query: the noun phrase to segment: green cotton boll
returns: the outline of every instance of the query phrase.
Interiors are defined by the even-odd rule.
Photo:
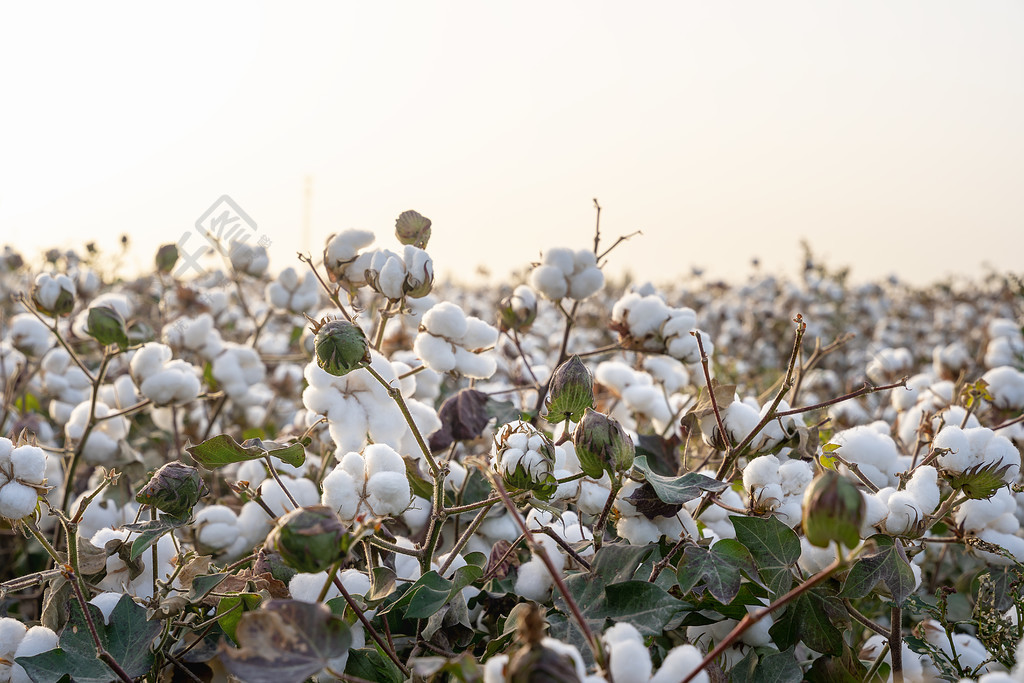
[[[591,478],[599,479],[606,470],[613,478],[631,468],[635,455],[635,447],[630,437],[617,421],[587,407],[573,434],[573,441],[582,470]]]
[[[331,320],[314,327],[314,349],[318,366],[331,375],[341,376],[370,363],[370,347],[364,333],[356,324],[343,320]]]
[[[817,476],[807,489],[803,501],[803,528],[808,541],[818,547],[828,547],[832,541],[838,541],[850,549],[856,546],[860,543],[859,531],[865,515],[865,502],[860,492],[854,484],[833,470],[827,470]]]
[[[190,513],[199,500],[209,493],[199,469],[176,461],[165,465],[155,472],[153,476],[143,489],[136,496],[136,501],[142,504],[151,506],[173,517],[183,517]]]
[[[128,346],[127,326],[125,320],[117,310],[108,306],[96,306],[89,309],[87,320],[87,333],[102,345],[116,344],[123,349]]]
[[[594,407],[594,382],[592,374],[576,354],[556,368],[551,380],[549,392],[545,402],[546,413],[544,417],[549,423],[558,423],[568,420],[579,423],[586,409]]]
[[[276,526],[267,537],[265,547],[280,554],[284,563],[302,573],[314,573],[326,570],[336,562],[345,557],[353,539],[335,512],[326,506],[318,505],[293,510],[281,517]]]

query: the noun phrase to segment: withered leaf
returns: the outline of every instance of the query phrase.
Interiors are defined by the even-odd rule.
[[[429,437],[429,445],[432,451],[438,451],[449,447],[453,441],[471,440],[479,437],[491,417],[486,409],[488,400],[488,396],[482,392],[467,388],[461,390],[444,401],[438,414],[442,426]]]
[[[324,668],[330,660],[345,653],[351,647],[351,636],[349,627],[342,618],[335,615],[324,605],[293,600],[273,600],[264,604],[260,609],[244,613],[238,623],[236,630],[237,649],[222,643],[221,658],[228,672],[249,683],[301,683]]]

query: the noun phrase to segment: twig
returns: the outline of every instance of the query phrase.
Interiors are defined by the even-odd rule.
[[[873,386],[867,382],[859,389],[848,394],[813,405],[781,412],[777,413],[774,417],[782,417],[804,413],[826,407],[865,395],[899,387],[905,387],[908,377],[904,377],[899,381],[891,384],[879,386]]]

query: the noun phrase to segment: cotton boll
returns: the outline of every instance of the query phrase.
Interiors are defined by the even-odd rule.
[[[46,467],[46,453],[39,447],[26,444],[13,449],[10,455],[10,459],[14,478],[28,484],[40,484],[44,482]]]
[[[650,683],[677,683],[687,677],[691,672],[699,667],[703,660],[703,653],[691,644],[685,644],[676,647],[669,651],[665,657],[660,668],[650,680]],[[701,671],[691,679],[693,683],[709,683],[707,672]]]
[[[758,488],[780,483],[780,464],[778,458],[773,455],[767,455],[754,458],[743,468],[743,484],[745,489]]]
[[[889,513],[886,518],[885,524],[887,532],[892,535],[902,535],[913,534],[917,528],[924,520],[925,516],[914,495],[906,491],[897,491],[890,496],[887,502]]]
[[[913,496],[921,509],[928,514],[934,512],[940,502],[940,495],[937,470],[931,466],[921,466],[916,469],[906,486],[906,491]]]
[[[580,480],[580,492],[577,505],[581,513],[597,516],[602,511],[610,494],[610,483],[606,486],[601,484],[607,483],[607,477],[603,477],[600,482],[586,477]]]
[[[454,370],[456,366],[455,345],[445,338],[428,334],[421,334],[416,337],[414,344],[414,350],[417,356],[432,370],[443,373]]]
[[[58,636],[54,631],[44,626],[34,626],[27,631],[15,650],[13,660],[22,657],[31,657],[56,648],[58,643]],[[11,665],[10,674],[11,683],[31,683],[32,680],[22,666],[16,662]]]
[[[801,538],[801,554],[798,560],[798,565],[802,571],[808,574],[814,574],[821,571],[832,563],[836,558],[836,553],[835,546],[821,548],[811,545],[806,538]]]
[[[886,502],[875,495],[862,491],[861,494],[865,502],[865,509],[864,520],[861,526],[860,533],[861,538],[867,538],[875,532],[874,527],[879,524],[888,517],[889,509]],[[889,489],[890,496],[894,489]]]
[[[644,516],[621,516],[616,524],[616,531],[618,535],[632,545],[645,545],[657,542],[661,538],[662,534],[658,527]]]
[[[564,271],[553,265],[541,265],[532,271],[530,277],[530,285],[547,299],[554,301],[560,300],[568,294],[569,288]]]
[[[595,266],[591,265],[574,274],[569,281],[568,286],[568,296],[573,299],[579,301],[587,298],[598,292],[604,285],[604,276],[601,270]]]
[[[316,603],[320,593],[328,580],[327,572],[320,572],[316,573],[296,573],[289,582],[288,588],[293,599],[308,603]],[[324,598],[324,602],[341,595],[340,591],[332,582]]]
[[[411,497],[411,489],[405,473],[384,471],[374,475],[368,479],[366,484],[367,498],[367,504],[375,515],[398,515],[408,507]]]
[[[1019,411],[1024,409],[1024,373],[1008,364],[988,370],[981,378],[989,384],[987,388],[992,397],[992,402],[995,407],[1002,410]]]
[[[810,463],[799,460],[788,460],[779,466],[778,474],[784,494],[788,496],[802,496],[814,477],[814,471]]]
[[[432,335],[443,337],[453,340],[459,339],[465,335],[468,329],[468,325],[465,314],[460,307],[450,302],[442,302],[431,308],[423,317],[421,326]]]
[[[617,683],[648,683],[651,677],[653,666],[649,651],[641,639],[626,638],[620,640],[608,642],[609,667],[613,680]]]
[[[414,533],[424,528],[427,524],[430,517],[431,507],[430,503],[427,499],[414,495],[412,501],[409,506],[401,515],[404,522]]]
[[[542,603],[549,598],[553,583],[551,576],[547,568],[540,559],[531,559],[519,567],[513,590],[519,595],[529,600]]]
[[[90,599],[89,603],[98,608],[103,615],[104,623],[109,625],[111,613],[118,603],[123,595],[123,593],[107,592],[103,592]]]
[[[365,461],[365,476],[369,478],[380,472],[405,472],[405,462],[397,452],[386,444],[374,444],[364,448],[363,457]]]
[[[467,349],[472,350],[493,346],[497,342],[498,336],[498,329],[476,317],[468,317],[466,320],[466,329],[463,335],[459,339],[460,344]]]
[[[0,517],[16,520],[24,518],[35,510],[38,497],[36,490],[17,481],[11,481],[0,487]]]
[[[9,680],[11,668],[14,664],[15,653],[27,630],[24,624],[14,618],[4,617],[0,619],[0,682],[5,682]]]

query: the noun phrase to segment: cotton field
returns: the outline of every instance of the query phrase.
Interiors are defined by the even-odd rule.
[[[0,255],[0,534],[0,681],[185,681],[565,681],[627,683],[702,681],[1023,681],[1024,483],[1024,281],[1010,273],[919,288],[895,280],[866,284],[809,256],[799,278],[758,271],[731,285],[691,275],[672,283],[612,280],[604,272],[618,242],[596,233],[592,244],[548,244],[518,280],[470,289],[435,280],[430,219],[406,210],[391,229],[342,231],[292,263],[271,263],[262,245],[214,240],[219,258],[184,276],[175,244],[160,248],[147,275],[114,272],[98,250],[50,251],[35,261],[9,244]]]

